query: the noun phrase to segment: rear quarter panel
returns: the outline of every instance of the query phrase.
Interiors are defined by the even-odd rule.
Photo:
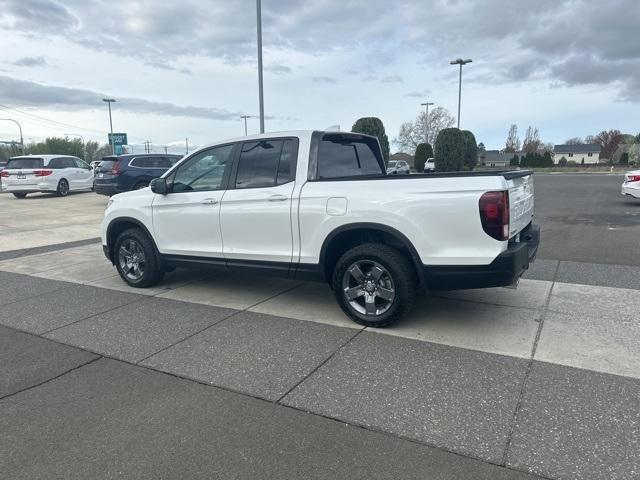
[[[502,176],[485,177],[415,178],[344,181],[327,181],[307,182],[302,188],[299,200],[300,263],[318,263],[323,241],[333,230],[351,223],[376,223],[390,227],[404,234],[411,242],[425,265],[485,265],[491,263],[497,255],[506,249],[507,243],[493,239],[483,231],[480,220],[478,202],[484,192],[494,190],[505,190],[509,187]],[[336,199],[347,205],[343,212],[335,211]]]

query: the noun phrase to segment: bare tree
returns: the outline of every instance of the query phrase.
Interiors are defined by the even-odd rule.
[[[543,143],[540,139],[538,128],[529,126],[526,131],[525,138],[522,145],[522,151],[529,153],[535,153],[539,151],[543,145]]]
[[[514,153],[520,150],[520,140],[518,136],[518,128],[516,124],[512,124],[509,130],[507,139],[505,143],[504,152],[509,153]]]
[[[581,145],[585,143],[582,138],[578,137],[574,137],[565,141],[565,144],[570,145]]]
[[[624,139],[624,137],[619,130],[611,130],[607,131],[602,131],[594,137],[594,141],[601,146],[600,159],[606,159],[611,162],[617,149]]]
[[[427,136],[426,112],[422,112],[413,122],[406,122],[401,125],[398,136],[394,141],[403,151],[413,154],[420,143],[428,143],[433,145],[438,134],[442,129],[451,127],[455,124],[455,119],[447,109],[443,107],[437,107],[429,111],[428,128],[428,139]]]
[[[598,143],[595,136],[593,135],[587,135],[584,140],[585,144],[593,144]]]

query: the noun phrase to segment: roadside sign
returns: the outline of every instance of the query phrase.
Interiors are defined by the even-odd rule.
[[[109,132],[108,136],[108,140],[110,145],[119,146],[124,145],[128,145],[127,133],[116,133],[110,134]]]

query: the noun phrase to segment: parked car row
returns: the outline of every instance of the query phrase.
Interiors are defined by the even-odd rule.
[[[11,193],[18,198],[25,198],[29,193],[44,192],[55,193],[59,196],[67,196],[70,192],[95,190],[97,193],[110,196],[115,194],[146,187],[153,178],[158,178],[180,159],[180,155],[156,154],[130,154],[126,155],[105,157],[99,162],[93,161],[90,165],[76,157],[65,155],[25,155],[10,158],[6,165],[0,165],[0,175],[2,190]]]

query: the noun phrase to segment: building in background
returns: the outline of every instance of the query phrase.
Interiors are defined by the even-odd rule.
[[[478,165],[482,166],[493,167],[509,167],[511,158],[513,159],[514,153],[508,153],[498,150],[487,150],[483,151],[478,151]],[[516,154],[520,157],[523,152],[517,152]]]
[[[562,145],[554,145],[553,160],[557,165],[563,156],[568,161],[573,161],[579,164],[596,164],[600,162],[600,156],[601,146],[598,144],[583,144],[569,145],[566,144]]]

